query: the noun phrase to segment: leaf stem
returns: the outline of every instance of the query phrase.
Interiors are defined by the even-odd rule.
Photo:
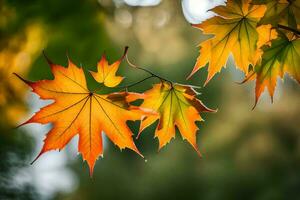
[[[127,89],[134,86],[139,84],[149,79],[155,77],[152,75],[150,76],[149,76],[141,80],[131,84],[123,86],[117,87],[115,88],[123,89]]]
[[[130,62],[127,55],[126,56],[127,63],[130,64],[128,65],[136,69],[142,70],[142,71],[146,72],[151,75],[149,78],[151,77],[155,77],[161,80],[162,81],[164,81],[170,83],[170,84],[172,87],[174,83],[172,83],[174,82],[163,77],[158,75],[147,69],[137,66]]]
[[[174,82],[156,74],[149,70],[135,65],[131,62],[129,61],[127,53],[128,52],[128,48],[126,45],[124,52],[124,53],[120,60],[126,58],[126,60],[130,67],[132,67],[136,69],[141,70],[151,75],[143,79],[128,85],[116,87],[115,88],[128,90],[128,88],[135,86],[149,79],[153,78],[157,78],[162,82],[168,82],[173,89]],[[91,92],[95,93],[102,89],[103,87],[102,85],[101,87],[94,90]]]
[[[286,26],[280,24],[279,23],[277,27],[282,29],[290,31],[300,36],[300,31],[296,29]]]
[[[101,85],[101,86],[92,91],[92,93],[96,93],[103,89],[104,85]]]

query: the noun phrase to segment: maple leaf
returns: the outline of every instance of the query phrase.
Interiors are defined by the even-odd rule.
[[[278,33],[277,32],[272,26],[273,25],[267,24],[269,25],[262,25],[256,28],[259,34],[259,35],[257,43],[257,50],[256,52],[254,66],[259,63],[261,63],[262,56],[264,52],[263,49],[263,47],[269,46],[270,48],[272,40],[276,39],[278,37]],[[251,81],[256,79],[256,74],[253,69],[253,65],[252,68],[248,70],[251,71],[246,75],[244,79],[240,84],[244,83],[248,81]]]
[[[279,24],[285,25],[290,27],[297,28],[297,22],[299,25],[300,21],[300,1],[296,0],[255,0],[251,3],[256,4],[265,4],[267,7],[267,9],[259,24],[273,24],[271,25],[276,26]]]
[[[44,145],[40,153],[35,160],[44,153],[51,150],[62,149],[75,135],[79,134],[79,141],[78,150],[82,155],[83,159],[87,161],[90,169],[90,174],[92,175],[94,166],[97,158],[103,154],[102,132],[115,144],[121,149],[128,148],[142,156],[135,145],[132,138],[132,133],[125,122],[129,120],[139,120],[143,117],[145,113],[142,109],[132,106],[126,100],[126,96],[131,93],[114,93],[106,95],[100,95],[91,91],[87,87],[86,80],[83,69],[76,66],[69,60],[67,68],[49,62],[54,78],[53,80],[43,80],[35,82],[31,82],[24,79],[17,75],[22,80],[32,88],[33,92],[39,95],[41,99],[50,99],[55,101],[53,103],[44,107],[40,110],[31,118],[21,125],[29,123],[38,123],[43,124],[52,123],[53,127],[48,133],[44,141]],[[115,96],[123,96],[123,100],[119,98],[117,100]]]
[[[142,103],[141,107],[150,109],[155,111],[159,114],[148,116],[142,120],[138,137],[142,131],[156,121],[159,120],[156,130],[155,135],[159,140],[159,149],[160,149],[169,142],[171,138],[175,137],[175,126],[178,128],[183,138],[187,140],[193,147],[199,155],[201,155],[198,149],[196,141],[196,133],[198,129],[195,123],[197,121],[202,121],[200,114],[200,112],[216,112],[208,108],[202,104],[202,102],[195,97],[197,94],[190,86],[184,85],[175,84],[171,84],[167,82],[161,82],[163,83],[153,85],[153,88],[145,92],[144,102]]]
[[[255,105],[257,104],[258,100],[265,88],[267,88],[273,102],[273,97],[276,85],[277,79],[279,76],[282,80],[284,74],[287,73],[296,80],[300,83],[300,38],[292,34],[284,34],[283,32],[279,32],[278,39],[273,40],[270,47],[266,46],[263,47],[264,54],[262,56],[262,61],[254,67],[254,71],[251,72],[246,80],[247,82],[250,78],[252,80],[251,76],[256,77],[255,98]]]
[[[258,35],[257,48],[256,54],[253,65],[255,65],[259,62],[261,61],[261,57],[263,54],[263,52],[262,47],[266,45],[267,46],[271,46],[271,42],[278,37],[278,34],[276,30],[272,27],[273,26],[269,24],[267,25],[262,25],[258,27],[257,28]]]
[[[267,25],[262,25],[258,27],[257,26],[257,30],[259,35],[257,43],[257,48],[260,48],[264,46],[265,45],[271,46],[271,41],[277,38],[278,35],[276,30],[269,24]]]
[[[116,76],[116,73],[122,60],[123,60],[127,53],[128,49],[128,47],[125,47],[125,50],[123,56],[118,60],[113,63],[114,64],[109,65],[108,60],[107,62],[106,56],[107,55],[103,54],[101,60],[98,62],[97,67],[97,72],[90,71],[90,72],[96,81],[100,83],[104,83],[105,86],[110,87],[114,87],[120,84],[124,77],[118,76]]]
[[[216,73],[221,71],[221,68],[224,67],[231,52],[232,53],[236,63],[237,68],[241,69],[244,73],[248,73],[249,64],[253,64],[255,60],[255,54],[257,47],[258,34],[256,28],[258,22],[263,15],[266,9],[265,5],[254,5],[250,4],[250,0],[239,0],[241,1],[228,0],[226,6],[218,6],[212,9],[212,11],[219,15],[209,19],[200,24],[194,26],[202,30],[204,34],[213,34],[213,38],[207,40],[200,44],[200,55],[198,58],[193,70],[188,78],[189,78],[201,68],[205,67],[207,63],[209,63],[208,70],[208,76],[205,83],[206,85]]]

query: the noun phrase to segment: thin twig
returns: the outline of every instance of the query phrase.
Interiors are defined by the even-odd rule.
[[[282,29],[290,31],[300,36],[300,31],[296,29],[286,26],[280,24],[279,23],[277,27]]]
[[[152,75],[150,76],[149,76],[141,80],[131,84],[123,86],[117,87],[115,88],[122,89],[127,89],[134,86],[139,84],[149,79],[155,77]]]
[[[171,86],[173,86],[173,82],[156,74],[149,70],[135,65],[129,61],[128,57],[126,54],[126,59],[128,64],[132,67],[143,71],[146,72],[152,76],[157,78],[161,80],[161,81],[165,81],[171,84]]]
[[[104,85],[101,85],[101,86],[92,91],[92,93],[96,93],[103,89]]]

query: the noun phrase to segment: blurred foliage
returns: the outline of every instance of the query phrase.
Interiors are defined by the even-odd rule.
[[[28,71],[40,50],[44,45],[43,32],[43,28],[38,24],[33,23],[24,27],[16,33],[7,33],[5,28],[10,21],[13,14],[9,14],[7,10],[7,15],[4,15],[0,24],[1,35],[5,35],[0,40],[0,111],[4,115],[1,119],[1,123],[15,124],[19,119],[25,112],[25,109],[23,105],[24,97],[26,91],[24,86],[21,82],[16,82],[12,77],[12,73],[15,72],[22,74],[26,74]],[[2,7],[4,13],[5,14],[6,7]]]
[[[28,168],[33,147],[33,138],[29,137],[23,132],[18,133],[7,127],[1,124],[0,128],[1,132],[0,137],[0,157],[1,161],[0,168],[0,199],[39,199],[39,194],[36,190],[34,185],[30,182],[18,181],[18,179],[22,179],[24,173],[28,173],[27,168]]]
[[[32,184],[20,184],[20,176],[16,172],[33,167],[27,165],[33,158],[34,140],[21,129],[12,129],[16,122],[23,119],[24,103],[32,101],[27,95],[28,89],[10,74],[16,71],[31,80],[51,78],[50,70],[42,55],[43,48],[53,62],[65,65],[67,52],[72,60],[86,69],[96,69],[96,63],[105,50],[110,61],[118,59],[122,52],[124,46],[129,45],[129,58],[136,64],[150,69],[161,75],[178,82],[202,86],[206,75],[202,69],[188,83],[185,78],[191,70],[198,52],[196,46],[203,37],[186,22],[182,15],[180,1],[165,0],[156,7],[131,7],[108,0],[72,0],[67,1],[51,0],[0,0],[0,69],[1,73],[0,100],[1,114],[0,139],[0,199],[152,199],[295,199],[299,196],[300,178],[299,170],[300,160],[300,131],[298,123],[300,112],[299,99],[300,95],[299,88],[292,81],[288,81],[283,92],[278,91],[276,103],[272,105],[263,101],[255,110],[251,112],[252,97],[250,92],[252,88],[242,87],[234,83],[231,76],[235,77],[232,60],[228,64],[229,68],[220,79],[219,75],[204,88],[201,88],[199,97],[208,107],[219,108],[218,113],[204,116],[205,123],[199,123],[198,145],[204,156],[201,160],[191,147],[177,134],[176,138],[157,154],[158,142],[153,136],[155,126],[150,126],[136,143],[147,159],[145,161],[128,150],[121,152],[111,143],[106,140],[104,159],[99,159],[96,165],[93,180],[89,177],[87,165],[83,165],[80,157],[73,158],[75,153],[70,149],[63,150],[69,155],[67,168],[72,171],[78,183],[71,191],[59,191],[46,197],[38,195],[44,192],[39,191],[35,181],[41,174],[33,175],[31,171],[24,170]],[[143,72],[136,71],[123,63],[119,73],[126,76],[125,84],[134,82],[146,76]],[[153,82],[149,81],[132,89],[136,91],[143,91],[151,87]],[[133,131],[137,133],[138,123],[130,123]],[[87,74],[92,87],[97,87],[95,81]],[[39,132],[41,142],[43,133]],[[47,162],[47,153],[43,159]],[[39,167],[39,160],[34,164]]]

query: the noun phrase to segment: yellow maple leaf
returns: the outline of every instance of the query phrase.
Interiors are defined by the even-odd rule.
[[[122,60],[123,60],[127,53],[128,47],[126,47],[123,56],[112,64],[110,66],[106,58],[105,54],[103,54],[101,60],[98,62],[97,67],[97,72],[90,71],[90,72],[96,81],[100,83],[104,83],[105,86],[110,87],[114,87],[120,84],[124,77],[118,76],[116,76],[116,73]]]
[[[300,22],[300,1],[298,0],[253,0],[252,4],[265,4],[267,8],[265,14],[259,23],[260,24],[272,24],[273,26],[277,26],[278,24],[285,25],[290,27],[297,28],[297,24],[299,24]]]
[[[218,6],[212,9],[218,16],[213,17],[195,26],[203,31],[204,34],[211,34],[214,36],[200,44],[200,55],[198,58],[193,70],[188,78],[190,77],[201,68],[205,67],[209,62],[208,71],[208,76],[205,84],[207,84],[216,73],[221,71],[222,67],[224,67],[229,56],[232,52],[237,67],[245,73],[247,74],[249,65],[254,63],[257,48],[258,34],[256,28],[258,22],[265,12],[266,8],[264,5],[252,5],[250,0],[228,0],[226,6]]]
[[[271,46],[271,42],[278,37],[278,33],[277,32],[272,26],[273,25],[267,24],[269,25],[262,25],[258,27],[257,28],[258,33],[259,35],[257,43],[257,50],[256,52],[254,61],[253,66],[260,64],[264,51],[263,51],[262,47],[267,46]],[[256,78],[256,74],[254,70],[252,68],[241,83],[244,83],[251,80],[255,80]]]
[[[258,35],[257,48],[256,55],[254,60],[253,65],[256,65],[256,63],[261,61],[261,57],[263,53],[262,47],[266,45],[269,46],[271,46],[271,42],[278,37],[278,33],[277,33],[276,29],[273,28],[272,25],[268,24],[269,25],[262,25],[258,27],[257,28]]]
[[[196,93],[190,86],[184,85],[175,84],[171,84],[167,82],[161,82],[163,83],[153,85],[153,88],[145,92],[144,102],[142,103],[141,107],[150,109],[155,111],[159,114],[148,116],[142,120],[140,127],[140,133],[146,128],[159,119],[159,122],[154,136],[159,138],[159,149],[168,143],[175,135],[175,126],[177,127],[181,134],[183,138],[187,140],[193,147],[199,155],[201,155],[198,149],[196,141],[196,133],[198,129],[195,123],[197,121],[204,121],[200,115],[201,112],[215,112],[203,105],[202,102],[195,97]]]
[[[300,83],[300,38],[292,34],[284,34],[283,32],[279,32],[278,39],[273,40],[270,47],[266,46],[263,49],[264,51],[261,62],[257,64],[249,77],[246,81],[256,78],[255,97],[255,105],[256,105],[263,91],[267,88],[273,102],[273,97],[278,77],[282,79],[284,74],[287,73],[296,80]]]

